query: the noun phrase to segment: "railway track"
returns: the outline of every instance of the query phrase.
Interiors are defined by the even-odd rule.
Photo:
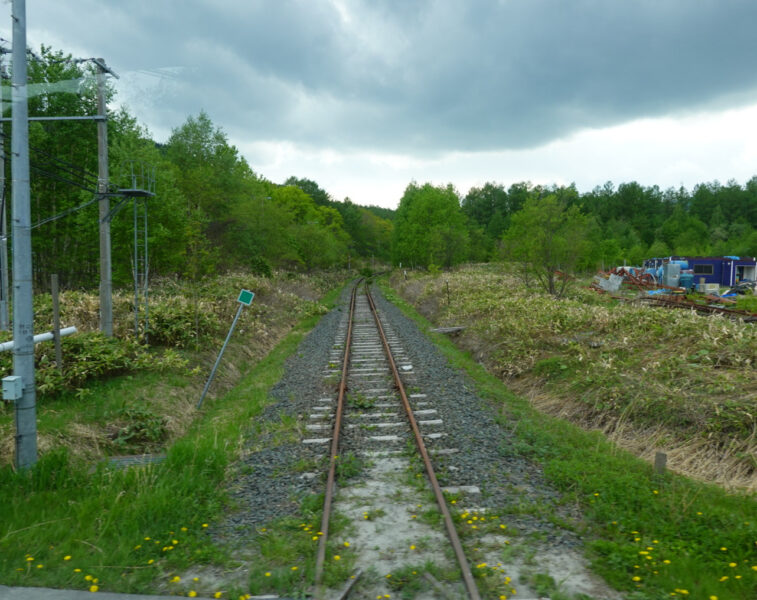
[[[335,597],[322,586],[325,563],[339,556],[327,556],[330,541],[329,524],[335,505],[341,513],[354,517],[353,538],[360,571],[370,569],[374,576],[382,575],[386,581],[369,584],[371,597],[389,597],[392,571],[399,564],[446,563],[453,554],[466,597],[475,600],[480,597],[472,572],[456,530],[447,500],[433,468],[432,454],[455,453],[454,439],[447,439],[443,421],[437,414],[429,397],[412,386],[416,373],[395,332],[382,320],[366,287],[355,285],[347,312],[323,373],[325,377],[339,380],[337,398],[322,398],[309,416],[308,431],[314,435],[304,443],[328,445],[329,464],[315,573],[316,597]],[[339,463],[347,458],[369,465],[365,479],[359,485],[336,488]],[[460,597],[460,583],[445,586],[428,573],[426,578],[435,589],[432,597]],[[443,523],[443,530],[418,519],[418,513],[427,514],[438,512],[438,518],[431,520]],[[429,489],[434,496],[436,509],[429,506]],[[340,597],[345,599],[353,590],[350,584]],[[423,473],[412,467],[419,460],[423,463]],[[427,481],[427,490],[417,484]]]

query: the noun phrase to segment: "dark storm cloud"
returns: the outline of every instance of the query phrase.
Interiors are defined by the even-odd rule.
[[[71,2],[40,2],[29,4],[29,28],[62,29],[76,43],[106,57],[110,64],[125,71],[180,65],[186,67],[171,96],[154,105],[152,119],[175,126],[202,107],[236,139],[288,140],[299,144],[379,150],[484,150],[534,146],[587,127],[599,127],[647,116],[670,115],[717,106],[754,102],[757,97],[757,44],[752,29],[757,19],[757,3],[750,0],[504,0],[352,1],[300,0],[124,0],[109,2],[82,0]]]

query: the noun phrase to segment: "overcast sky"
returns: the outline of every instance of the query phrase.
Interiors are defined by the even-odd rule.
[[[732,178],[743,183],[757,173],[757,3],[753,0],[27,0],[28,43],[35,49],[43,43],[79,57],[101,56],[119,74],[118,99],[162,142],[190,116],[204,109],[259,174],[279,183],[291,175],[314,179],[336,199],[395,207],[409,181],[453,183],[461,193],[489,181],[576,184],[582,192],[607,182],[635,181],[664,188]],[[4,13],[0,35],[11,40],[11,0],[1,0]]]

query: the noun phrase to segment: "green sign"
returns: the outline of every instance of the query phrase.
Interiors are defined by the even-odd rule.
[[[254,296],[254,292],[248,290],[242,289],[237,300],[240,303],[248,306],[252,303]]]

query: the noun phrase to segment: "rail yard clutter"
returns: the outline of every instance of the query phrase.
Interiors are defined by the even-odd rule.
[[[634,299],[663,307],[690,309],[701,313],[718,314],[750,322],[757,320],[757,299],[753,298],[757,290],[755,275],[757,263],[754,258],[729,256],[725,257],[672,257],[664,259],[648,259],[643,267],[623,266],[598,274],[590,286],[600,293],[609,293],[617,299],[630,299],[635,297],[628,292],[639,292]]]

